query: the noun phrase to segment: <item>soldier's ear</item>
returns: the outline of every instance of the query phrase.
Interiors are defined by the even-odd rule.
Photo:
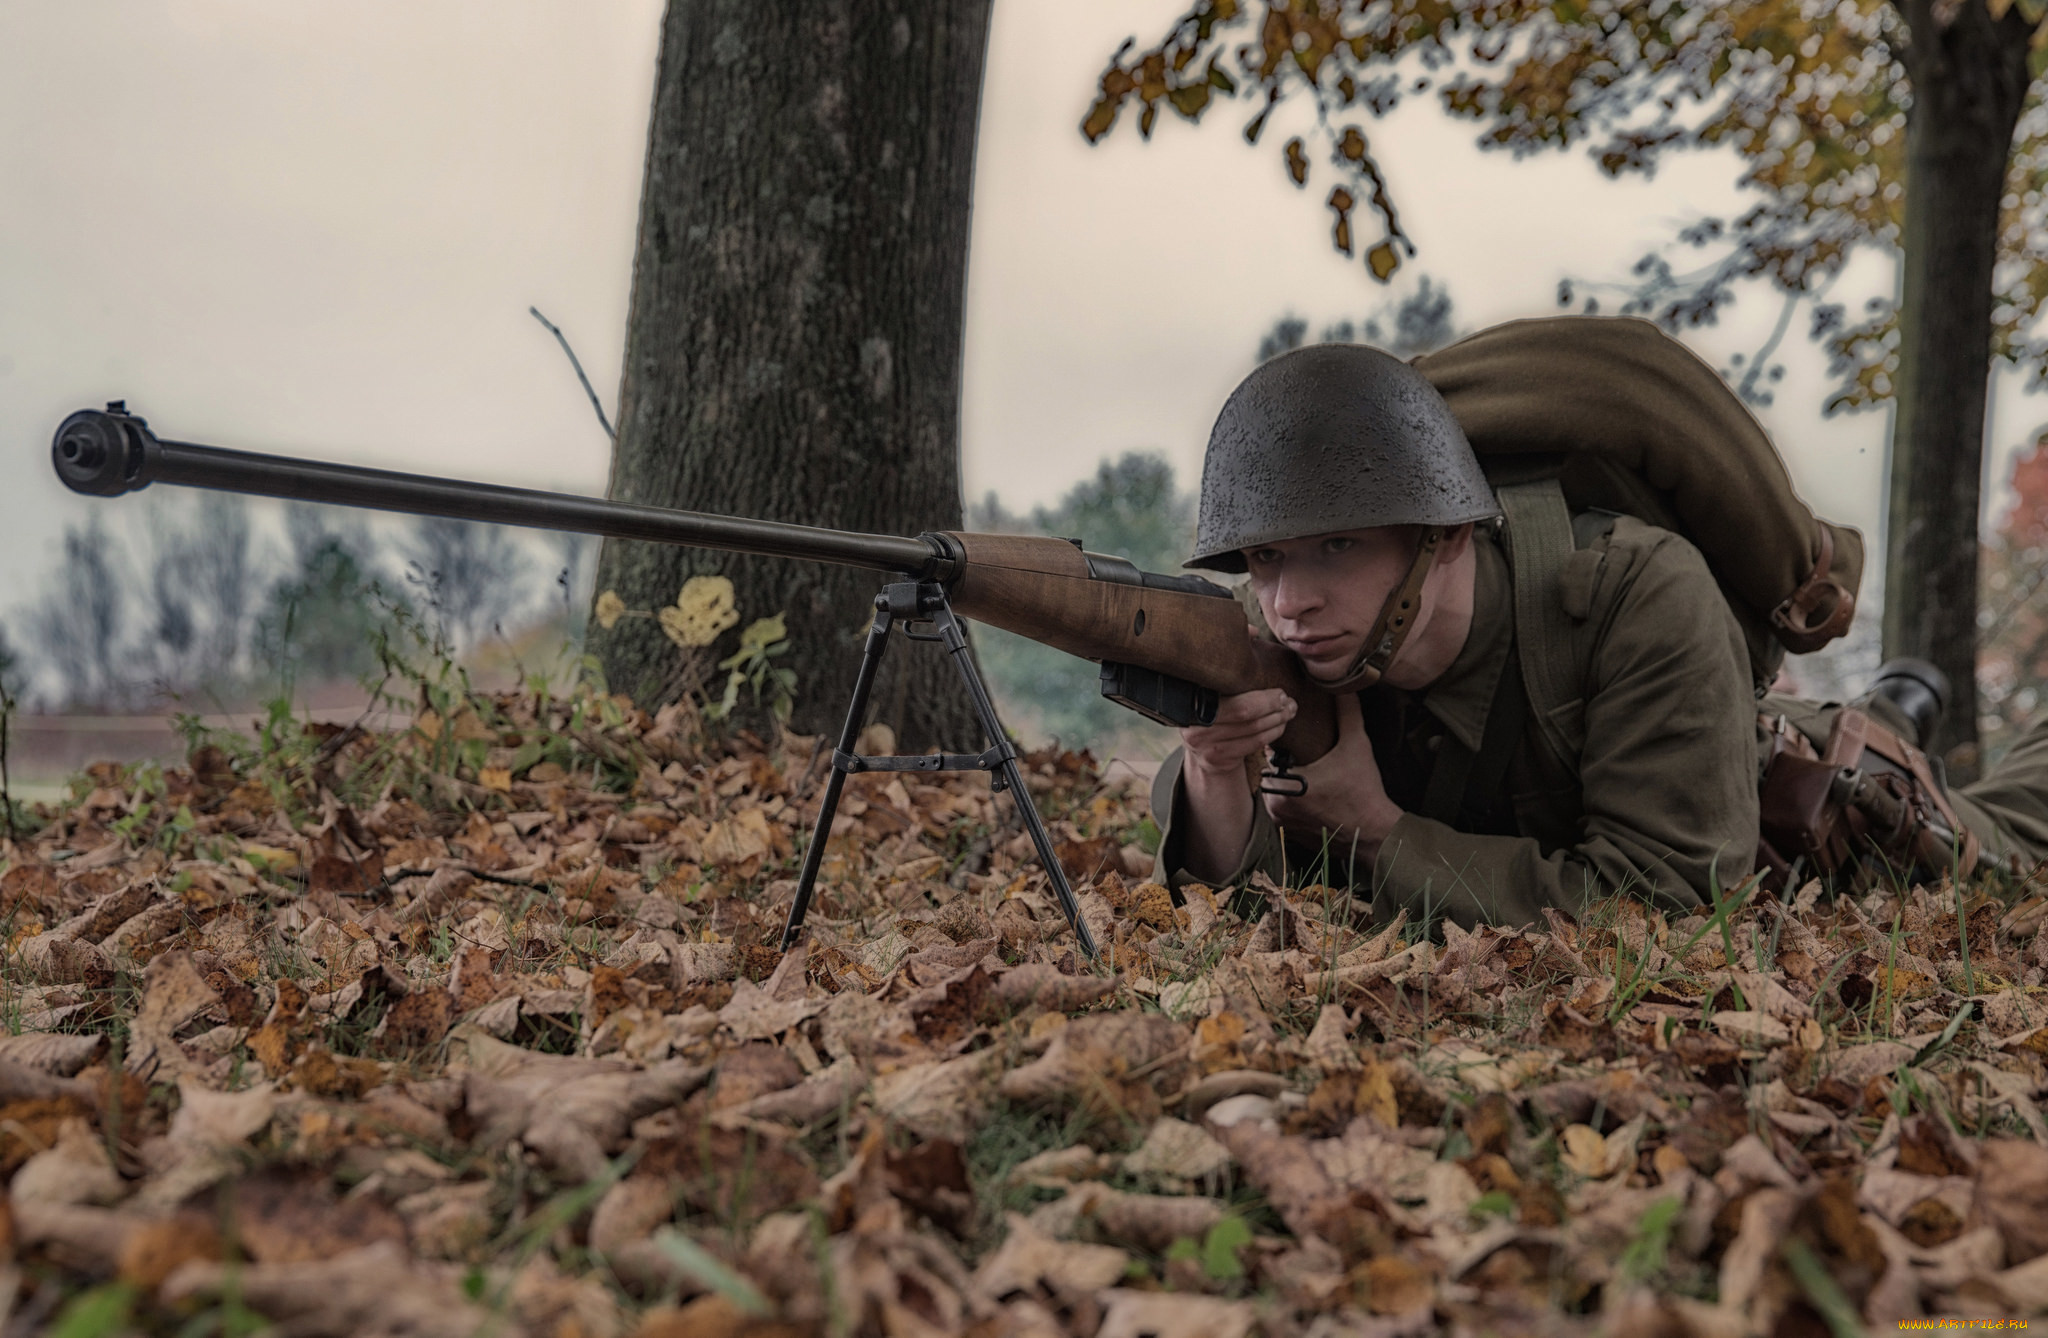
[[[1462,557],[1471,544],[1476,526],[1469,522],[1453,527],[1447,528],[1443,539],[1440,543],[1437,560],[1440,564],[1454,561]]]

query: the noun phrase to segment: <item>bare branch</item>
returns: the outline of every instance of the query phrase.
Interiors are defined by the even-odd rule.
[[[609,422],[603,407],[569,342],[561,329],[549,320],[534,306],[529,306],[529,313],[555,337],[568,357],[602,427],[609,438],[616,442],[616,431]]]

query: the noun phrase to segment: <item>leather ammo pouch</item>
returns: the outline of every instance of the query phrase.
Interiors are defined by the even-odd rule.
[[[1767,885],[1782,886],[1790,874],[1792,861],[1803,857],[1810,872],[1824,875],[1866,864],[1871,852],[1890,867],[1939,874],[1958,867],[1965,875],[1976,867],[1980,848],[1977,838],[1960,823],[1922,752],[1859,707],[1841,707],[1821,748],[1783,714],[1760,713],[1761,755],[1759,869],[1767,871]]]

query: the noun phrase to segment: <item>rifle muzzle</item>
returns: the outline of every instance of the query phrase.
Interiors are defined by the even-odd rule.
[[[61,480],[75,492],[99,496],[117,496],[146,487],[149,456],[157,444],[143,420],[127,415],[122,401],[109,404],[107,411],[87,410],[74,413],[63,421],[52,443],[53,464]]]

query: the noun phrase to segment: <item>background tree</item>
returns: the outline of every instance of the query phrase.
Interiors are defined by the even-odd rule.
[[[1987,624],[1981,654],[1981,675],[1986,720],[1998,722],[1986,740],[1995,749],[2028,723],[2048,697],[2048,602],[2041,599],[2043,584],[2048,582],[2048,435],[2015,459],[2012,478],[2014,498],[1986,545],[1984,557]]]
[[[534,567],[526,551],[506,527],[474,523],[442,517],[418,517],[405,547],[409,581],[416,586],[436,633],[458,651],[472,651],[486,637],[533,604]]]
[[[672,0],[664,20],[637,239],[611,498],[899,535],[959,526],[958,412],[969,207],[989,0],[699,0]],[[608,541],[600,554],[597,589],[614,589],[635,608],[670,604],[689,575],[720,571],[734,581],[742,623],[785,612],[800,695],[792,726],[812,733],[836,728],[878,582],[872,573]],[[896,650],[874,699],[907,748],[971,743],[974,720],[946,657]],[[651,696],[668,677],[675,649],[647,619],[587,631],[614,688]]]
[[[2048,366],[2048,340],[2035,331],[2048,284],[2047,118],[2037,82],[2048,48],[2037,42],[2048,0],[1769,0],[1691,5],[1625,0],[1562,5],[1513,0],[1201,0],[1152,47],[1115,53],[1081,129],[1097,141],[1135,100],[1140,134],[1150,135],[1162,105],[1196,121],[1221,97],[1248,97],[1258,108],[1244,131],[1255,142],[1278,104],[1296,96],[1314,104],[1315,129],[1280,146],[1290,177],[1305,188],[1317,161],[1328,162],[1333,244],[1384,281],[1416,252],[1361,123],[1392,109],[1406,92],[1434,88],[1446,111],[1481,124],[1481,144],[1520,152],[1585,143],[1606,172],[1649,171],[1673,149],[1726,146],[1741,156],[1755,205],[1731,220],[1706,219],[1678,240],[1711,252],[1703,271],[1682,278],[1659,256],[1638,267],[1643,283],[1631,307],[1673,325],[1710,320],[1740,281],[1760,278],[1813,305],[1813,334],[1829,341],[1843,382],[1828,407],[1858,407],[1895,397],[1886,563],[1885,651],[1929,657],[1956,681],[1950,733],[1961,745],[1975,744],[1979,493],[1988,370],[1994,355],[2042,373]],[[1903,275],[1901,303],[1878,302],[1857,322],[1823,297],[1853,250],[1868,244],[1898,251]],[[1956,755],[1958,773],[1974,768],[1973,746]]]
[[[94,511],[85,525],[66,525],[62,564],[29,617],[30,632],[54,673],[60,699],[99,710],[122,704],[128,694],[121,668],[122,631],[127,601],[127,573],[118,548],[103,527],[100,512]]]
[[[386,615],[378,600],[386,597],[365,528],[359,524],[330,526],[322,509],[295,504],[288,512],[292,552],[291,566],[268,586],[254,629],[254,658],[273,682],[308,684],[358,679],[376,668],[375,634]]]
[[[0,623],[0,700],[10,700],[18,699],[24,688],[21,678],[22,661],[18,651],[11,639],[4,623]]]
[[[1358,322],[1345,318],[1324,327],[1319,338],[1322,343],[1364,342],[1406,359],[1441,348],[1462,336],[1453,319],[1454,303],[1447,286],[1440,286],[1425,274],[1412,292]],[[1308,322],[1290,313],[1280,318],[1260,340],[1256,360],[1261,363],[1300,346],[1306,341]]]
[[[133,651],[138,673],[164,692],[199,686],[221,689],[244,673],[249,627],[261,576],[248,499],[229,493],[203,493],[172,508],[169,504],[153,518],[144,566],[148,573],[148,623]]]
[[[971,511],[970,524],[975,530],[1034,533],[1080,539],[1089,551],[1127,557],[1143,570],[1176,573],[1192,548],[1196,497],[1178,487],[1171,464],[1159,454],[1127,452],[1114,462],[1102,461],[1093,477],[1073,486],[1052,508],[1038,507],[1026,518],[1008,512],[991,492]],[[1016,635],[978,624],[974,630],[976,648],[1002,701],[1007,724],[1075,748],[1091,748],[1100,755],[1121,752],[1160,757],[1178,741],[1172,733],[1100,697],[1098,666]]]

